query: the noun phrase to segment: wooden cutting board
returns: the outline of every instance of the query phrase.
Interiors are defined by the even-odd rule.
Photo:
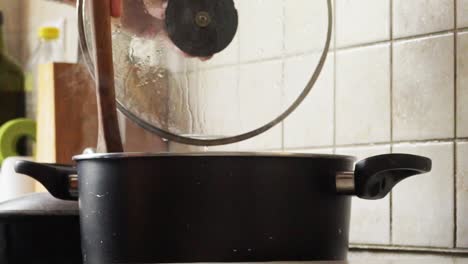
[[[85,148],[90,147],[95,147],[97,140],[97,130],[96,99],[95,95],[94,84],[87,70],[84,66],[77,64],[55,63],[53,64],[39,65],[38,81],[37,104],[37,125],[36,160],[42,162],[68,164],[72,164],[72,157],[77,154],[82,153]]]
[[[39,68],[37,102],[37,124],[36,161],[41,162],[67,164],[73,164],[72,157],[82,153],[85,148],[96,148],[98,130],[95,85],[86,67],[80,64],[55,63],[42,65]],[[119,116],[125,152],[164,152],[168,150],[167,144],[157,136],[143,129],[121,115]],[[43,191],[42,187],[36,189]]]

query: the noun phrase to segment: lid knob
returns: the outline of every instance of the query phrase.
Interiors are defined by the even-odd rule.
[[[179,49],[191,56],[198,57],[210,57],[226,48],[232,41],[235,36],[238,26],[238,13],[235,7],[233,0],[170,0],[168,4],[166,12],[166,29],[171,40]]]

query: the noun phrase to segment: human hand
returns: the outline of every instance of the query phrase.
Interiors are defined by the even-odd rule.
[[[146,38],[152,38],[159,34],[163,38],[170,42],[172,47],[180,51],[181,54],[186,57],[193,57],[178,49],[169,39],[165,31],[165,16],[168,0],[110,0],[111,15],[116,18],[120,18],[120,22],[125,31],[136,36]],[[76,0],[61,0],[67,3],[72,4],[76,2]],[[212,57],[201,57],[202,61],[210,59]]]
[[[193,57],[179,49],[169,39],[165,31],[165,17],[168,0],[113,0],[116,2],[121,1],[121,7],[122,5],[120,21],[125,30],[140,37],[149,38],[155,37],[157,35],[168,41],[173,48],[178,50],[184,57],[191,58]],[[199,59],[203,61],[210,59],[211,57],[200,57]]]

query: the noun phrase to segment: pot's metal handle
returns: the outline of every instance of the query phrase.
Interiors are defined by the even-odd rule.
[[[387,154],[364,159],[356,164],[354,173],[346,172],[337,174],[336,185],[338,192],[344,194],[352,194],[364,199],[373,200],[384,198],[392,189],[396,184],[405,179],[412,176],[425,173],[430,172],[432,167],[432,162],[429,158],[407,154]]]
[[[41,183],[49,192],[53,196],[59,199],[66,200],[77,200],[78,196],[77,172],[76,168],[67,165],[49,164],[43,164],[27,161],[17,161],[15,165],[15,170],[17,173],[26,175],[33,178]]]

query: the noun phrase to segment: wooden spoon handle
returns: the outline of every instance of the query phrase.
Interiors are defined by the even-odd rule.
[[[107,152],[115,153],[118,152],[123,152],[123,148],[118,123],[114,83],[114,75],[112,51],[111,21],[110,10],[110,0],[92,0],[92,14],[94,35],[95,59],[95,71],[98,113],[98,123],[99,127],[97,151],[102,153]]]

